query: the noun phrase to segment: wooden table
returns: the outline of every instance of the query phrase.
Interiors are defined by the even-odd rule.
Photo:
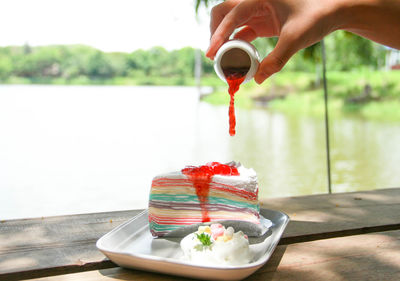
[[[317,195],[271,199],[262,201],[262,207],[282,211],[288,214],[291,220],[277,248],[267,264],[245,280],[400,280],[400,188],[373,191],[327,195]],[[0,280],[14,280],[32,278],[40,280],[177,280],[177,277],[120,268],[104,257],[94,246],[97,239],[123,222],[137,214],[140,210],[115,212],[5,221],[0,221]]]

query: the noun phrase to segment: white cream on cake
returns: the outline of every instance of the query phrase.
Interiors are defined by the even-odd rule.
[[[205,265],[229,265],[234,266],[246,264],[252,261],[253,256],[251,253],[247,236],[241,231],[235,233],[232,227],[226,228],[220,224],[213,224],[210,226],[200,226],[197,231],[186,236],[181,242],[181,248],[184,253],[183,260]]]
[[[236,167],[239,173],[239,175],[235,177],[228,177],[221,175],[215,175],[212,180],[217,183],[233,186],[240,189],[250,192],[256,192],[258,189],[258,181],[256,172],[251,168],[247,168],[243,166],[240,162],[236,162],[232,161],[232,162],[226,164]]]

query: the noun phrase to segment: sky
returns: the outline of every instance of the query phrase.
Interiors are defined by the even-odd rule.
[[[0,0],[0,46],[21,45],[27,43],[32,46],[58,44],[83,44],[95,47],[107,52],[116,51],[131,52],[137,49],[146,49],[156,46],[162,46],[169,50],[190,46],[206,50],[209,42],[209,8],[202,8],[196,17],[193,0],[68,0]]]

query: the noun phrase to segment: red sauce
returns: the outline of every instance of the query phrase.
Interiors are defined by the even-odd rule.
[[[235,130],[236,122],[234,104],[234,96],[237,91],[238,91],[240,86],[243,82],[248,71],[248,68],[229,68],[223,70],[225,76],[229,87],[228,91],[230,96],[229,115],[229,132],[230,136],[234,136],[235,134]]]
[[[208,197],[211,180],[213,175],[228,175],[235,176],[239,175],[237,168],[233,166],[231,166],[217,162],[210,162],[205,165],[197,167],[195,166],[188,166],[182,169],[182,173],[186,175],[192,183],[196,190],[196,194],[199,200],[202,214],[202,222],[209,222],[210,220],[207,207],[208,201]]]

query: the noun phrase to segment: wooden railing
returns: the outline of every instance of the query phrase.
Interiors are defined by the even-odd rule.
[[[261,202],[263,208],[279,210],[289,215],[291,220],[277,248],[268,263],[247,280],[397,280],[400,275],[400,188],[363,192],[268,199]],[[10,280],[45,277],[55,280],[137,280],[177,280],[169,276],[119,268],[94,247],[97,239],[123,222],[137,214],[140,210],[114,212],[4,221],[0,222],[0,280]]]

